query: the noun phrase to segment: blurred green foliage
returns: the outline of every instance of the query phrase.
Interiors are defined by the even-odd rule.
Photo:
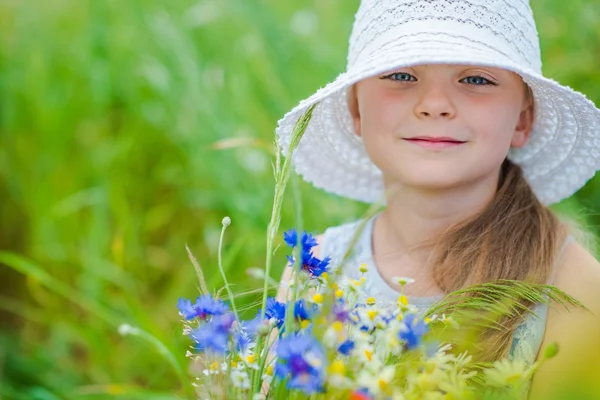
[[[186,342],[182,339],[175,305],[178,297],[193,297],[198,293],[196,277],[185,250],[186,243],[203,267],[210,287],[221,287],[216,255],[221,219],[228,214],[234,222],[227,232],[224,265],[248,316],[254,313],[261,283],[248,275],[245,269],[264,265],[265,230],[271,212],[273,131],[278,117],[333,78],[345,68],[346,44],[358,0],[299,0],[292,2],[269,0],[3,0],[0,4],[0,328],[0,397],[8,399],[134,398],[157,399],[186,395],[172,367],[154,349],[136,338],[118,336],[117,329],[122,322],[140,327],[157,338],[185,364]],[[583,0],[534,0],[546,75],[587,94],[592,101],[600,104],[600,2]],[[329,195],[300,182],[305,227],[314,232],[360,216],[366,206]],[[593,229],[599,224],[600,178],[594,179],[578,194],[557,207],[579,213]],[[291,194],[286,200],[281,228],[291,227],[295,218]],[[284,250],[276,253],[274,278],[278,280],[284,261]]]

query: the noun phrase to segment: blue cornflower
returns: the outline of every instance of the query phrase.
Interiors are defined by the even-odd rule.
[[[355,348],[355,343],[351,340],[345,340],[338,348],[338,352],[343,355],[349,355],[351,351]]]
[[[313,314],[318,310],[318,306],[315,304],[308,304],[305,300],[301,299],[296,301],[294,309],[294,319],[301,321],[306,320],[310,320]]]
[[[328,257],[322,260],[315,257],[310,252],[305,258],[305,253],[303,253],[302,262],[302,269],[307,272],[314,277],[318,277],[329,270],[329,264],[332,258]]]
[[[404,341],[405,347],[409,350],[416,348],[420,344],[422,340],[423,335],[428,332],[429,328],[427,324],[423,320],[419,319],[413,314],[407,314],[404,318],[398,335],[400,339]]]
[[[296,389],[300,390],[306,394],[311,394],[317,392],[322,392],[324,388],[324,372],[325,354],[319,343],[314,336],[308,334],[298,335],[296,334],[287,336],[279,341],[276,348],[277,362],[275,368],[275,376],[282,379],[289,378],[286,386],[290,389]]]
[[[331,260],[329,256],[322,260],[313,256],[312,248],[318,245],[316,238],[307,232],[303,232],[302,236],[300,240],[301,244],[301,269],[308,273],[313,277],[320,277],[323,273],[328,271],[328,267]],[[284,240],[290,247],[295,248],[298,244],[298,235],[295,229],[292,229],[284,233]],[[294,265],[295,261],[293,256],[286,256],[291,265]]]
[[[191,332],[190,336],[196,343],[196,349],[202,351],[208,351],[220,354],[226,354],[228,350],[228,342],[232,325],[235,320],[234,314],[229,313],[222,315],[213,317],[211,321],[204,324]]]
[[[286,308],[286,304],[282,303],[278,301],[273,297],[268,297],[265,310],[265,318],[269,320],[271,319],[275,319],[277,324],[277,328],[281,328],[284,323],[285,319]]]
[[[259,332],[259,330],[264,324],[265,320],[260,318],[260,311],[259,313],[254,319],[246,321],[242,321],[241,323],[244,329],[248,334],[252,336],[256,336]]]
[[[309,252],[313,247],[317,246],[318,243],[315,237],[311,234],[304,231],[301,238],[301,247],[303,252]],[[287,245],[293,248],[297,246],[298,242],[298,235],[296,229],[291,229],[284,233],[284,240]]]
[[[234,330],[233,335],[234,346],[235,350],[241,354],[246,354],[249,349],[253,346],[253,340],[256,334],[257,328],[256,319],[249,321],[244,321],[240,322],[239,326]]]
[[[195,318],[199,318],[203,320],[207,319],[210,316],[222,315],[229,311],[229,306],[221,301],[213,299],[210,295],[204,295],[197,297],[195,304],[192,304],[190,300],[179,298],[177,306],[179,309],[181,317],[182,316],[187,320]]]
[[[196,317],[196,311],[192,305],[191,301],[188,299],[179,298],[177,306],[178,307],[180,315],[184,317],[187,320],[192,319]]]

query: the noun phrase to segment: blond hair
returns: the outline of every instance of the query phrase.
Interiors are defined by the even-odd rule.
[[[524,177],[520,167],[507,159],[502,164],[497,193],[489,205],[479,214],[450,228],[436,240],[432,256],[432,271],[433,279],[443,291],[447,293],[477,284],[505,279],[544,284],[550,282],[558,253],[564,242],[568,231],[567,224],[563,222],[548,208],[540,202]],[[512,334],[525,315],[523,311],[511,317],[504,317],[498,322],[503,326],[501,330],[489,329],[483,332],[481,338],[483,351],[479,358],[483,361],[491,361],[505,357],[510,349]],[[534,305],[529,301],[525,300],[521,303],[529,309]]]

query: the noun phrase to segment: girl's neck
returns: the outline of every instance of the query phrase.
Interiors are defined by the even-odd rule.
[[[380,234],[377,240],[386,251],[402,253],[408,255],[421,265],[425,266],[433,244],[437,238],[450,227],[475,215],[483,210],[489,203],[495,194],[498,181],[477,185],[433,191],[428,191],[407,187],[403,187],[398,190],[389,192],[386,209],[380,215],[377,222],[376,231]]]

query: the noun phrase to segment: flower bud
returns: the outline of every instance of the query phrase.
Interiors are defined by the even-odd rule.
[[[544,350],[544,354],[543,352],[544,359],[549,359],[554,357],[559,351],[559,347],[557,343],[555,342],[551,342]]]
[[[225,217],[224,217],[222,221],[222,225],[225,227],[228,227],[231,223],[231,218],[227,216]]]

